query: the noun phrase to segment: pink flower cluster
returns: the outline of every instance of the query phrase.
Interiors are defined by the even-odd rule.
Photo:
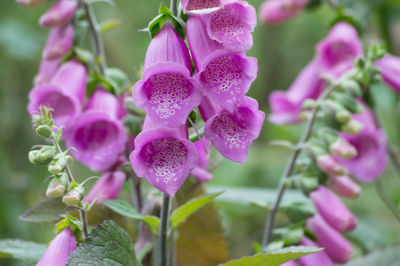
[[[209,147],[209,140],[224,157],[237,162],[245,162],[250,144],[258,137],[264,118],[264,113],[258,110],[258,104],[255,100],[245,96],[257,74],[257,61],[246,56],[246,51],[252,47],[252,32],[256,22],[256,14],[254,8],[244,1],[203,1],[189,0],[181,2],[185,13],[189,14],[186,30],[190,53],[183,39],[177,33],[171,24],[165,24],[149,45],[145,60],[143,78],[133,87],[133,98],[137,106],[143,108],[147,114],[142,131],[135,140],[135,148],[130,157],[132,167],[138,176],[144,178],[155,187],[173,197],[190,173],[197,177],[201,182],[211,179],[211,174],[207,172]],[[205,122],[204,138],[192,144],[188,139],[187,119],[192,110],[197,107]],[[196,73],[192,73],[192,57]]]

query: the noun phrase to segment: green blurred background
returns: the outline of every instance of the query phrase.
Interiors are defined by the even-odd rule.
[[[46,243],[53,238],[53,227],[49,225],[28,224],[18,220],[19,215],[43,199],[47,174],[45,169],[31,165],[27,159],[27,154],[31,146],[41,142],[32,130],[29,117],[26,110],[27,96],[38,68],[48,31],[38,25],[39,16],[49,7],[50,2],[36,8],[27,9],[20,6],[13,0],[0,0],[0,239],[9,238],[18,238]],[[259,101],[262,110],[269,114],[268,95],[272,90],[286,90],[299,72],[313,57],[315,44],[325,36],[335,15],[327,5],[323,5],[281,25],[272,27],[259,24],[254,32],[254,46],[248,54],[256,57],[259,62],[259,74],[248,95],[255,98]],[[123,25],[104,34],[106,53],[109,66],[122,68],[134,81],[144,59],[146,48],[150,40],[148,34],[139,31],[157,14],[160,0],[116,0],[116,7],[111,7],[104,3],[95,3],[95,10],[100,21],[113,18],[121,19]],[[288,154],[284,149],[268,146],[269,140],[278,139],[297,140],[302,131],[302,125],[277,127],[266,122],[260,138],[251,148],[247,163],[243,165],[237,164],[224,160],[216,169],[211,184],[228,187],[276,188]],[[363,195],[356,200],[347,202],[359,219],[360,225],[353,235],[361,239],[368,249],[372,249],[394,243],[400,243],[400,225],[382,203],[377,195],[373,184],[363,185]],[[253,254],[251,245],[254,240],[260,241],[266,213],[262,208],[219,203],[218,207],[222,215],[232,257]],[[400,18],[395,15],[400,13],[398,1],[384,1],[362,0],[360,1],[347,1],[353,5],[358,4],[357,9],[361,16],[368,19],[364,36],[367,41],[383,39],[386,33],[391,32],[390,50],[394,53],[400,54]],[[380,110],[391,140],[397,148],[400,144],[400,118],[397,97],[390,89],[382,85],[374,88],[374,94],[379,98]],[[388,170],[381,180],[389,197],[399,206],[400,198],[400,180],[388,165]],[[73,166],[78,176],[88,175],[87,171],[77,164]],[[0,265],[20,265],[16,262],[0,260]],[[249,0],[258,9],[262,0]]]

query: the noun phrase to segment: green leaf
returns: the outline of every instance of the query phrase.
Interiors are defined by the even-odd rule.
[[[72,266],[79,265],[90,265],[94,266],[107,265],[128,265],[137,266],[141,265],[138,261],[130,238],[125,231],[112,221],[107,221],[101,225],[97,226],[91,233],[84,243],[79,246],[70,256],[66,265]]]
[[[205,194],[191,200],[185,204],[176,209],[171,215],[170,219],[171,221],[172,227],[175,228],[180,224],[186,221],[187,218],[205,205],[213,200],[218,196],[222,194],[224,192],[217,192],[219,193],[215,193]]]
[[[233,260],[227,263],[221,265],[230,266],[250,266],[254,265],[261,266],[263,265],[268,266],[278,266],[286,262],[297,259],[305,255],[319,252],[324,249],[319,248],[300,246],[294,246],[292,247],[286,248],[264,254],[260,254],[250,257],[245,257],[235,260]]]
[[[393,246],[385,248],[386,249],[376,250],[365,256],[354,260],[344,265],[349,266],[363,266],[370,265],[389,266],[393,266],[398,265],[398,264],[400,260],[400,246],[396,245],[398,246]]]
[[[295,146],[292,142],[284,140],[274,140],[267,143],[271,146],[277,146],[285,148],[289,150],[290,151],[295,151],[296,149],[296,144]]]
[[[136,220],[140,220],[144,222],[150,229],[154,234],[158,234],[159,222],[159,218],[154,216],[143,216],[138,212],[134,209],[131,206],[128,202],[121,200],[110,200],[112,201],[107,201],[103,203],[106,206],[112,210],[119,214]]]
[[[0,240],[0,258],[12,258],[22,260],[30,264],[34,264],[38,262],[43,255],[46,249],[46,245],[36,243],[32,242],[15,239],[7,239],[3,240]]]
[[[118,27],[122,25],[122,22],[119,20],[109,20],[102,22],[99,26],[99,28],[101,32],[105,32],[114,28]]]
[[[60,198],[54,198],[52,199],[47,199],[43,201],[37,205],[28,210],[19,217],[19,220],[26,222],[39,223],[54,223],[60,220],[62,215],[65,214],[66,210],[65,211],[66,205],[62,203]]]

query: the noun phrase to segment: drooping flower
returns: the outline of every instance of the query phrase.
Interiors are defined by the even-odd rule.
[[[384,81],[393,88],[396,92],[400,93],[400,59],[399,57],[388,54],[387,54],[381,59],[376,61],[375,63],[379,68],[381,70],[381,74]]]
[[[357,225],[357,221],[355,217],[348,209],[340,199],[331,191],[324,186],[320,184],[317,189],[310,193],[310,197],[314,204],[318,212],[324,219],[327,223],[338,231],[342,233],[346,233],[351,231],[355,229]]]
[[[198,155],[199,159],[198,166],[193,169],[191,173],[194,177],[195,177],[201,182],[209,181],[212,177],[212,173],[208,172],[207,169],[208,168],[210,159],[207,154],[210,152],[210,147],[209,143],[206,138],[203,138],[203,139],[193,143],[196,148]]]
[[[317,238],[317,244],[321,247],[325,248],[326,252],[333,261],[339,263],[344,263],[350,260],[352,253],[352,246],[350,242],[345,238],[337,231],[328,224],[321,216],[318,214],[307,220],[307,228],[311,230],[315,234]]]
[[[272,92],[269,99],[272,112],[268,120],[275,124],[289,124],[298,122],[303,103],[307,99],[316,99],[321,94],[324,83],[321,79],[319,66],[316,60],[314,60],[306,66],[293,83],[287,92],[278,91]]]
[[[68,227],[58,234],[48,247],[44,255],[37,264],[37,266],[65,266],[67,262],[69,256],[76,248],[77,242],[73,233],[69,227]]]
[[[145,178],[151,185],[170,196],[174,196],[191,172],[198,164],[198,157],[196,147],[187,138],[178,128],[166,128],[166,127],[147,129],[145,126],[143,131],[139,134],[135,140],[135,149],[130,156],[130,161],[133,169],[138,177]]]
[[[73,120],[65,132],[65,142],[67,147],[73,147],[78,150],[70,152],[76,159],[89,167],[92,171],[104,171],[111,167],[118,160],[119,156],[125,149],[125,145],[127,142],[127,135],[123,124],[118,115],[119,103],[115,96],[99,87],[90,97],[83,113]]]
[[[330,188],[337,194],[341,196],[346,198],[353,199],[357,198],[361,193],[361,189],[359,185],[353,181],[350,177],[346,176],[330,176],[328,181],[329,187]]]
[[[265,114],[258,110],[258,105],[257,101],[249,97],[244,97],[241,102],[237,105],[232,113],[224,109],[217,111],[214,116],[210,117],[206,122],[205,129],[205,137],[210,140],[219,152],[225,157],[233,161],[243,163],[246,161],[248,149],[251,144],[259,135],[265,118]]]
[[[206,23],[208,33],[211,39],[216,41],[224,46],[224,48],[233,52],[243,52],[249,50],[253,44],[252,32],[257,23],[257,17],[255,9],[245,1],[225,1],[223,8],[209,14],[202,16]]]
[[[51,29],[45,48],[43,52],[43,60],[50,60],[61,59],[66,56],[71,49],[73,45],[74,35],[74,27],[71,25],[67,25],[63,27],[58,27]]]
[[[350,159],[341,159],[340,161],[349,171],[353,175],[359,180],[366,183],[371,182],[382,174],[386,169],[388,157],[387,152],[387,148],[386,135],[382,129],[378,128],[371,111],[367,106],[364,106],[364,113],[353,115],[353,118],[362,123],[364,127],[361,132],[355,135],[343,134],[342,136],[348,140],[350,144],[356,148],[358,155]]]
[[[221,0],[182,0],[181,2],[183,9],[183,11],[187,14],[206,14],[215,11],[222,6]]]
[[[54,110],[52,114],[56,125],[59,126],[65,126],[76,116],[81,112],[81,108],[86,92],[87,71],[85,67],[79,62],[72,60],[62,65],[48,83],[41,84],[33,88],[29,95],[29,101],[28,110],[31,115],[38,114],[40,105],[45,105],[50,107]]]
[[[198,82],[191,77],[191,63],[189,53],[185,43],[170,24],[166,24],[163,28],[150,43],[146,55],[142,80],[136,83],[133,89],[133,98],[137,106],[144,109],[149,116],[154,120],[166,126],[177,126],[185,123],[188,116],[193,109],[200,103],[202,94],[199,89]]]
[[[39,73],[35,76],[34,81],[34,85],[37,86],[46,83],[48,83],[55,74],[60,67],[61,65],[61,59],[57,59],[55,60],[43,60],[40,65],[39,69]]]
[[[303,256],[299,258],[300,265],[303,266],[330,266],[334,266],[334,264],[327,254],[326,251],[323,251]],[[306,246],[319,248],[319,246],[315,243],[306,237],[303,237],[301,241],[301,245]]]
[[[260,17],[262,22],[266,24],[277,24],[299,15],[303,10],[309,1],[310,0],[265,0],[260,8],[261,12]]]
[[[189,47],[198,73],[196,77],[202,85],[203,92],[216,103],[232,113],[235,106],[246,94],[257,75],[257,60],[242,54],[233,53],[223,49],[223,46],[210,39],[206,31],[205,26],[200,17],[190,17],[187,23],[187,32]]]
[[[96,204],[100,204],[108,200],[116,199],[120,192],[123,184],[126,178],[126,174],[121,171],[114,171],[112,172],[105,172],[102,176],[92,188],[84,199],[83,201],[90,203],[97,199]]]
[[[50,28],[53,27],[61,27],[69,23],[69,22],[72,18],[73,17],[78,6],[78,2],[74,0],[58,0],[46,13],[42,15],[39,22],[41,26]]]
[[[23,6],[26,7],[33,7],[38,6],[44,3],[47,0],[17,0],[17,4],[18,3]]]

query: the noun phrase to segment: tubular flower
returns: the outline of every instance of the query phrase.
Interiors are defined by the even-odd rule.
[[[346,160],[343,159],[339,161],[350,170],[348,171],[359,180],[366,183],[371,182],[382,174],[386,169],[388,157],[387,152],[387,148],[386,136],[383,130],[378,128],[371,112],[368,107],[364,106],[364,113],[353,115],[353,118],[362,123],[363,127],[362,131],[356,135],[344,134],[342,136],[347,139],[349,143],[355,147],[357,151],[357,156]]]
[[[97,199],[96,204],[100,204],[108,200],[116,199],[120,192],[123,184],[126,178],[126,174],[121,171],[115,171],[113,172],[105,172],[102,176],[92,188],[84,199],[83,201],[90,203]]]
[[[183,134],[179,129],[174,128],[156,128],[146,129],[146,123],[143,131],[139,134],[135,140],[135,149],[130,156],[130,161],[133,169],[138,176],[147,180],[152,186],[169,195],[173,196],[183,184],[190,173],[198,164],[198,156],[196,148],[187,138],[187,134]]]
[[[151,42],[147,51],[144,67],[144,72],[142,80],[136,83],[133,89],[133,98],[137,106],[143,108],[152,119],[166,126],[177,126],[185,123],[187,118],[190,113],[201,101],[201,93],[198,84],[191,76],[191,63],[188,50],[184,42],[169,23],[163,27],[163,28]]]
[[[47,83],[39,85],[33,88],[29,95],[29,101],[28,110],[31,115],[38,113],[40,105],[45,105],[50,107],[54,110],[52,114],[57,126],[65,126],[76,116],[81,112],[81,108],[86,92],[86,88],[87,72],[85,67],[80,63],[76,61],[69,61],[62,65],[51,80]]]
[[[216,41],[224,46],[224,48],[233,52],[243,52],[249,50],[253,44],[253,39],[251,33],[254,29],[257,23],[257,17],[255,9],[245,1],[226,1],[222,8],[209,14],[202,16],[206,23],[207,31],[211,39]]]
[[[184,13],[189,14],[203,14],[210,13],[216,10],[222,6],[222,4],[220,0],[182,0],[181,2],[183,9]]]
[[[303,10],[309,1],[310,0],[267,0],[263,2],[261,8],[261,12],[260,16],[263,23],[268,24],[277,24],[290,19],[300,14]]]
[[[216,103],[232,113],[235,105],[243,99],[257,75],[257,59],[248,57],[243,54],[236,54],[226,50],[219,44],[208,37],[207,33],[202,21],[199,17],[191,17],[187,22],[188,44],[196,67],[198,71],[196,77],[202,85],[203,92]]]
[[[69,22],[72,18],[73,17],[78,6],[78,5],[77,1],[73,0],[58,0],[58,2],[53,5],[40,19],[39,24],[44,27],[50,28],[55,27],[61,27],[69,23]]]
[[[48,40],[47,41],[46,46],[43,52],[43,56],[44,60],[50,60],[61,59],[66,56],[71,49],[73,45],[74,35],[74,27],[71,25],[67,25],[64,27],[59,27],[51,29]]]
[[[381,71],[381,74],[384,81],[393,88],[396,92],[400,93],[400,58],[392,55],[387,54],[381,59],[376,61],[375,63]]]
[[[258,110],[258,105],[257,101],[249,97],[244,97],[242,101],[237,105],[232,113],[224,109],[222,109],[213,116],[208,119],[205,126],[205,137],[210,140],[219,152],[225,157],[233,161],[243,163],[246,161],[248,149],[251,144],[259,135],[265,118],[265,114]]]
[[[346,233],[351,231],[355,229],[357,225],[357,221],[355,217],[335,194],[324,186],[320,184],[317,189],[310,193],[310,197],[314,204],[318,212],[324,219],[328,224],[337,230],[342,233]]]
[[[361,189],[359,185],[353,181],[350,177],[346,176],[330,176],[329,179],[328,184],[329,182],[329,187],[337,194],[341,196],[346,198],[353,199],[357,198],[361,193]]]
[[[38,6],[44,3],[47,0],[17,0],[17,3],[25,7],[33,7]]]
[[[209,163],[210,159],[207,154],[208,153],[210,152],[210,146],[208,141],[207,141],[204,137],[202,141],[200,141],[194,142],[198,155],[199,159],[199,163],[197,167],[192,170],[191,174],[195,177],[201,182],[203,182],[211,180],[212,176],[213,175],[209,172],[207,170]]]
[[[100,88],[98,88],[89,99],[87,104],[83,113],[75,119],[67,129],[65,133],[65,141],[67,147],[73,147],[78,150],[70,152],[76,159],[89,167],[92,171],[105,171],[117,161],[119,156],[125,149],[125,145],[127,142],[127,137],[124,126],[118,116],[119,102],[112,94]]]
[[[58,59],[54,60],[43,60],[40,65],[39,69],[39,73],[35,76],[34,81],[34,85],[37,86],[46,83],[48,83],[60,67],[61,65],[61,59]]]
[[[307,227],[318,237],[317,244],[325,249],[330,258],[335,262],[340,263],[344,263],[350,260],[352,253],[352,246],[350,242],[345,238],[337,231],[328,224],[321,216],[317,214],[311,218],[307,222]]]
[[[346,174],[347,170],[341,163],[336,160],[335,159],[332,155],[328,154],[324,154],[317,157],[317,163],[319,168],[326,173],[330,175],[341,175]]]
[[[45,253],[36,266],[65,266],[67,262],[69,256],[76,248],[77,242],[73,233],[69,227],[68,227],[58,234],[48,247]]]
[[[300,265],[303,266],[318,266],[316,265],[325,266],[334,266],[334,264],[327,254],[326,251],[322,251],[317,253],[307,255],[300,258],[299,259]],[[303,237],[301,241],[301,245],[306,246],[315,247],[319,247],[318,245],[309,239],[305,237]]]

